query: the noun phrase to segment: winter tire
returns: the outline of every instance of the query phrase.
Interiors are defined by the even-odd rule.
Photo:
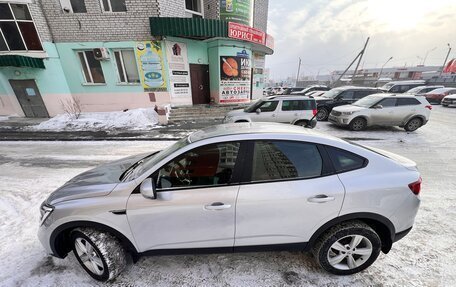
[[[317,111],[316,119],[319,121],[325,121],[327,120],[329,115],[329,111],[325,108],[319,108]]]
[[[119,275],[126,265],[126,255],[124,250],[119,241],[115,237],[108,233],[102,232],[92,228],[78,228],[71,232],[71,241],[74,254],[80,264],[90,276],[99,281],[108,281],[113,279]]]
[[[422,126],[422,120],[420,118],[416,118],[416,117],[409,120],[404,127],[405,130],[409,132],[415,131],[416,130],[420,127]]]
[[[367,125],[367,123],[365,119],[361,118],[356,118],[352,120],[349,125],[350,129],[354,131],[360,131],[364,129]]]
[[[362,271],[371,265],[377,258],[381,250],[381,241],[377,233],[371,227],[364,223],[359,221],[353,221],[340,224],[331,228],[318,239],[312,251],[317,262],[322,268],[331,273],[338,275],[350,275]]]

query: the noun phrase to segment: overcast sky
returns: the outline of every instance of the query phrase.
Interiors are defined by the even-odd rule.
[[[367,37],[370,36],[370,41],[363,59],[364,68],[381,67],[390,57],[394,58],[384,67],[419,65],[427,54],[425,65],[442,65],[448,50],[447,42],[453,47],[450,58],[456,57],[456,0],[327,0],[269,0],[268,33],[275,37],[275,47],[273,56],[267,56],[266,67],[270,68],[270,77],[275,80],[297,75],[298,57],[302,58],[301,75],[327,74],[334,70],[344,70],[362,48]]]

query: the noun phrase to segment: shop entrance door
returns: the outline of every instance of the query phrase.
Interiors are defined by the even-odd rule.
[[[210,101],[209,75],[209,65],[190,64],[190,75],[191,79],[192,97],[192,101],[194,105],[199,104],[208,104]]]
[[[45,118],[49,117],[49,116],[39,91],[34,80],[9,80],[11,86],[19,102],[26,117],[39,118]]]

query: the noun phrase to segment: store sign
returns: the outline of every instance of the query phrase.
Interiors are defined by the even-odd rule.
[[[220,0],[220,20],[239,23],[244,25],[253,26],[253,5],[254,0]]]
[[[251,84],[250,80],[251,76],[251,60],[249,55],[245,50],[236,53],[236,56],[220,56],[220,96],[219,103],[237,103],[248,102],[250,99],[250,94]]]
[[[189,66],[187,54],[187,47],[185,43],[166,41],[166,51],[168,63],[169,78],[170,90],[171,97],[180,98],[186,97],[191,98],[191,92]]]
[[[228,37],[232,38],[251,42],[256,43],[263,45],[266,43],[266,33],[258,29],[254,28],[244,25],[231,22],[229,22],[228,27]]]
[[[273,50],[274,48],[274,39],[271,35],[267,34],[266,36],[266,40],[265,43],[266,47],[267,47]]]
[[[135,51],[140,73],[140,79],[143,86],[145,92],[160,91],[167,91],[165,72],[164,74],[163,52],[161,48],[161,43],[158,41],[146,41],[144,42],[137,42]]]

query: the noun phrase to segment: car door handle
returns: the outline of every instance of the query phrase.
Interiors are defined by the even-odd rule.
[[[295,113],[294,116],[298,116],[298,113]]]
[[[310,202],[317,203],[323,203],[335,200],[335,199],[336,198],[332,197],[322,194],[321,194],[308,198],[309,203]]]
[[[277,115],[273,114],[272,113],[272,117],[275,117]]]
[[[205,205],[205,209],[208,210],[222,210],[231,208],[231,205],[229,204],[225,204],[221,202],[215,202],[209,205]]]

